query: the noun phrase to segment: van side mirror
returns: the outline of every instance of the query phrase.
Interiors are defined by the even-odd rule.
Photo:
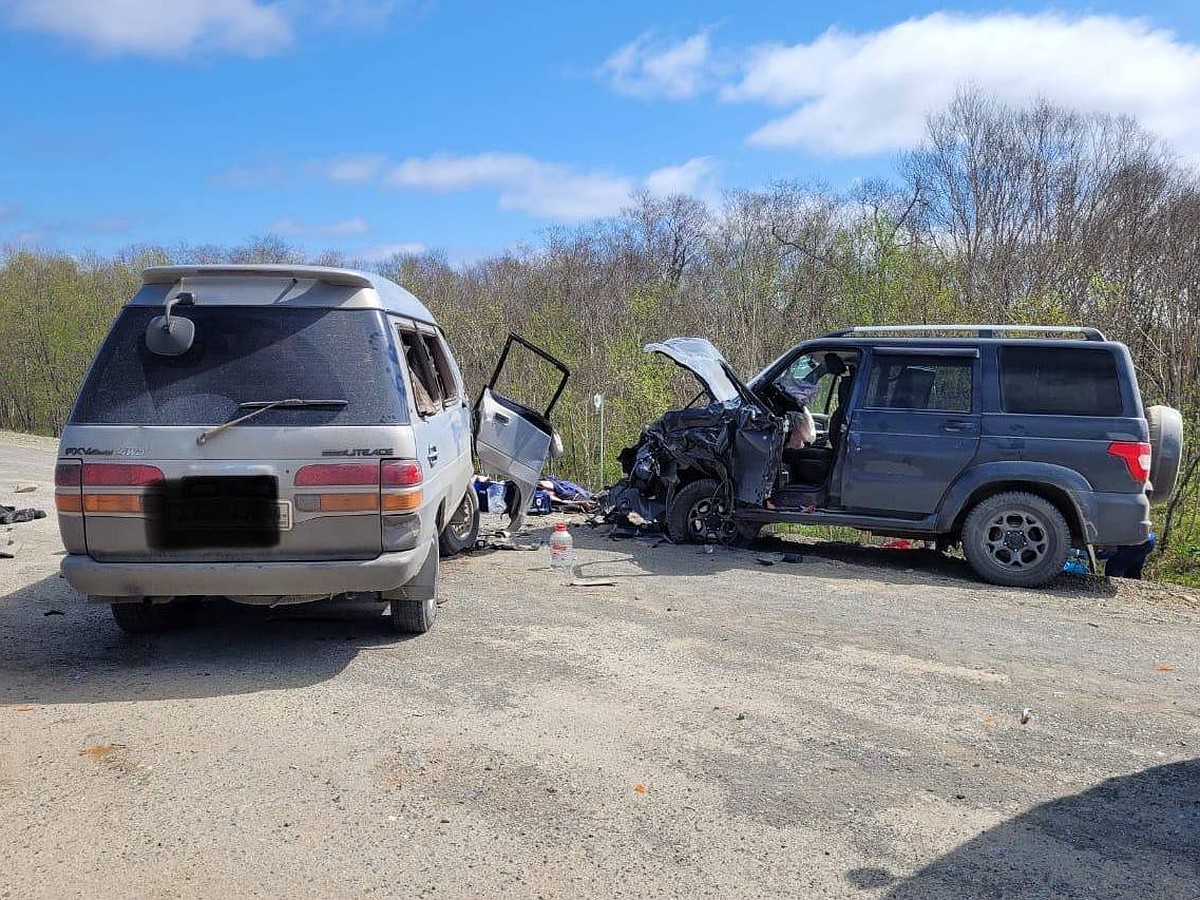
[[[187,352],[193,345],[195,333],[194,322],[189,319],[180,317],[172,317],[171,310],[176,304],[191,305],[195,300],[190,292],[181,292],[167,302],[163,315],[154,317],[148,324],[145,333],[146,346],[157,355],[170,357],[179,356]]]

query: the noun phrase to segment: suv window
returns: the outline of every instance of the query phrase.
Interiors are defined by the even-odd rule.
[[[865,406],[870,408],[970,412],[972,408],[974,359],[967,357],[955,357],[877,354],[872,362],[867,390]]]
[[[1002,408],[1009,413],[1089,416],[1121,416],[1124,411],[1116,360],[1112,353],[1103,349],[1069,349],[1010,346],[999,348]]]
[[[144,332],[151,319],[162,314],[162,307],[132,306],[122,310],[102,347],[82,389],[70,421],[76,424],[127,425],[211,425],[226,422],[240,413],[239,403],[293,398],[348,401],[344,408],[272,409],[247,421],[244,427],[287,426],[405,424],[408,420],[403,384],[392,365],[383,319],[376,311],[197,305],[175,309],[172,315],[192,320],[196,326],[193,347],[180,357],[160,357],[146,347]],[[394,390],[380,390],[385,377]]]

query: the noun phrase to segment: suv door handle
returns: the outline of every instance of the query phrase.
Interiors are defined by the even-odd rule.
[[[975,426],[974,422],[966,420],[949,420],[942,425],[942,430],[953,433],[975,431]]]

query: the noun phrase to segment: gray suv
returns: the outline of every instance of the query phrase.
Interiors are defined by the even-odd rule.
[[[610,496],[615,507],[661,522],[675,540],[747,542],[768,522],[848,526],[881,535],[925,539],[944,547],[960,543],[967,560],[983,580],[1003,585],[1036,586],[1060,573],[1071,546],[1093,553],[1096,546],[1142,544],[1149,536],[1151,502],[1168,500],[1174,488],[1182,449],[1182,418],[1172,407],[1143,408],[1128,348],[1089,328],[972,325],[866,327],[837,332],[797,345],[745,384],[708,340],[682,337],[647,346],[694,373],[704,390],[688,408],[669,412],[645,429],[638,443],[620,454],[626,478]],[[807,408],[816,424],[815,441],[797,441]]]
[[[548,418],[568,375],[565,366],[513,335],[501,361],[524,351],[552,371],[544,381],[556,389],[549,403],[536,411],[499,393],[495,376],[472,411],[458,366],[432,313],[405,289],[372,273],[316,267],[256,266],[177,266],[147,269],[140,289],[121,311],[89,370],[62,435],[55,476],[58,519],[66,551],[61,570],[71,585],[94,600],[111,604],[116,623],[130,632],[148,632],[173,624],[196,598],[219,595],[249,604],[292,604],[344,595],[369,596],[390,604],[390,621],[399,632],[424,633],[436,617],[440,558],[474,545],[480,516],[473,482],[473,449],[486,470],[517,483],[513,526],[518,526],[544,462],[560,446]]]

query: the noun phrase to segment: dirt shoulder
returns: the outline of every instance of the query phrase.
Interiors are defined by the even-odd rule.
[[[120,635],[105,608],[87,605],[56,576],[60,547],[53,518],[19,525],[22,548],[0,571],[0,896],[422,896],[986,896],[1175,897],[1200,895],[1200,659],[1197,597],[1178,588],[1065,581],[1045,592],[1018,592],[980,585],[959,564],[917,552],[803,546],[801,562],[763,565],[775,546],[748,552],[617,542],[576,526],[578,575],[616,580],[615,587],[566,587],[543,551],[479,553],[447,563],[440,620],[431,634],[402,642],[385,631],[371,606],[266,612],[213,603],[190,630],[144,640]],[[0,503],[17,480],[38,481],[19,504],[52,507],[53,442],[0,435]],[[527,539],[544,539],[549,523],[541,519]]]

